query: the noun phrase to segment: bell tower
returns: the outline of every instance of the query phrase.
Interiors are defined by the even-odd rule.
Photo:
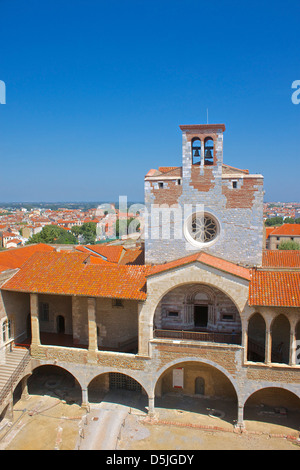
[[[145,178],[145,201],[148,217],[148,233],[145,239],[145,258],[147,263],[161,263],[170,261],[202,251],[239,264],[252,266],[261,264],[263,243],[263,176],[259,174],[250,174],[248,170],[236,168],[223,163],[223,137],[225,130],[225,124],[202,124],[198,125],[179,125],[182,132],[182,166],[164,167],[150,170]],[[164,221],[161,217],[162,214],[167,216]]]
[[[182,161],[183,177],[191,175],[191,169],[194,165],[199,167],[200,173],[204,173],[204,168],[214,166],[215,168],[220,170],[222,168],[223,160],[223,133],[225,130],[225,124],[208,124],[206,125],[181,125],[180,128],[182,132]]]

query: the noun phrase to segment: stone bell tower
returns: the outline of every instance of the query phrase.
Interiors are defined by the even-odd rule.
[[[248,170],[238,169],[223,163],[223,135],[225,131],[225,124],[207,124],[205,125],[181,125],[182,137],[182,166],[164,167],[149,171],[145,178],[145,202],[148,218],[148,232],[145,241],[146,263],[160,263],[173,260],[202,251],[242,265],[261,265],[263,238],[263,176],[258,174],[250,174]]]

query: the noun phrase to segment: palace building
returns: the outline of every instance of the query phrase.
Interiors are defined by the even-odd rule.
[[[7,417],[12,409],[12,392],[20,384],[25,395],[28,379],[46,366],[60,369],[71,375],[81,391],[82,406],[89,408],[89,392],[106,391],[116,387],[139,390],[148,400],[149,416],[155,415],[156,398],[168,393],[201,397],[219,397],[232,401],[236,414],[236,424],[243,429],[245,408],[250,404],[264,403],[300,412],[300,368],[297,347],[300,342],[300,258],[297,252],[263,250],[263,176],[223,163],[223,124],[182,126],[182,166],[162,167],[150,170],[145,177],[145,248],[128,249],[115,245],[107,245],[107,257],[100,256],[95,247],[75,247],[73,251],[57,251],[54,246],[40,244],[0,252],[0,314],[2,329],[0,361],[0,412]]]

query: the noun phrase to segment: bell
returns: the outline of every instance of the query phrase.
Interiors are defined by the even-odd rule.
[[[208,149],[207,148],[205,157],[208,158],[212,158],[212,153],[210,149]]]
[[[197,147],[195,150],[194,157],[200,157],[199,150]]]

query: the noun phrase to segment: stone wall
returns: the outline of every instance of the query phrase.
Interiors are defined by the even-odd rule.
[[[244,171],[240,172],[232,170],[232,174],[227,172],[223,174],[223,129],[212,130],[211,134],[214,140],[215,150],[214,166],[192,165],[191,140],[197,135],[203,139],[209,135],[207,129],[201,135],[201,128],[197,133],[194,129],[190,131],[185,129],[183,132],[182,181],[181,187],[169,181],[160,189],[155,186],[148,177],[145,182],[145,198],[148,234],[145,240],[145,254],[147,263],[159,264],[166,261],[171,261],[198,251],[204,250],[216,256],[238,263],[249,265],[260,265],[262,260],[263,234],[263,177],[259,175],[251,175]],[[219,234],[213,243],[201,246],[195,246],[188,242],[184,235],[185,231],[185,223],[189,215],[197,210],[200,206],[204,212],[211,214],[218,221],[219,229]],[[163,233],[166,228],[167,223],[161,221],[158,211],[154,214],[153,207],[175,206],[179,207],[178,216],[174,217],[171,210],[170,237]],[[154,229],[159,228],[157,237]]]

